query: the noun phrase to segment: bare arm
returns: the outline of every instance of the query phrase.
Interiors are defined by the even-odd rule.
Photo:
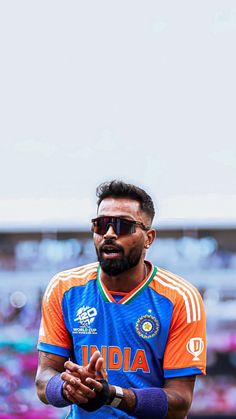
[[[85,367],[80,366],[71,362],[67,358],[50,353],[39,351],[38,367],[35,380],[37,389],[37,393],[40,400],[45,403],[48,404],[45,393],[47,384],[50,379],[55,375],[59,373],[63,373],[67,378],[67,382],[72,386],[76,377],[80,381],[84,381],[84,377],[90,377],[95,378],[96,374],[96,371],[100,371],[101,376],[104,377],[105,371],[103,368],[103,359],[98,351],[95,351],[90,360],[89,364]],[[82,403],[88,401],[86,397],[85,398],[81,392],[80,395],[79,402]],[[63,392],[65,396],[67,395],[64,388]],[[71,367],[71,371],[66,368]],[[94,391],[91,396],[94,397]]]
[[[169,379],[165,381],[164,390],[166,392],[168,400],[168,412],[167,419],[183,419],[187,414],[191,406],[195,381],[196,376],[187,376],[185,377],[181,377]]]
[[[39,351],[39,356],[38,367],[36,375],[36,381],[35,379],[37,389],[37,393],[40,400],[48,405],[48,402],[46,398],[45,393],[46,386],[51,377],[59,373],[62,373],[65,369],[64,364],[67,360],[67,358],[53,354],[41,351]]]

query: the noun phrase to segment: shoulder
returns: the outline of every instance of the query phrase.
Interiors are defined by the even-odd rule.
[[[186,313],[187,324],[198,320],[202,317],[202,313],[204,310],[202,299],[200,294],[196,287],[187,280],[161,267],[157,267],[156,275],[154,277],[150,285],[157,293],[165,297],[171,301],[173,305],[175,310],[182,310]]]
[[[44,295],[44,300],[49,300],[53,294],[57,294],[62,298],[65,293],[71,288],[77,286],[81,286],[85,285],[90,281],[96,279],[97,275],[98,262],[97,262],[66,270],[58,273],[53,277],[49,283]]]

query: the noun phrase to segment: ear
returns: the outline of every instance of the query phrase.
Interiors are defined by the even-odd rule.
[[[153,229],[151,229],[146,232],[145,249],[148,249],[151,245],[155,239],[156,235],[156,231]]]

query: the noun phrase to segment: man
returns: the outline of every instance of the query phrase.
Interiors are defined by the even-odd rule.
[[[44,402],[59,407],[71,405],[70,418],[158,418],[181,419],[185,417],[191,405],[196,374],[205,374],[206,343],[205,332],[205,314],[202,300],[197,290],[186,281],[162,268],[156,267],[145,259],[147,249],[151,246],[155,238],[155,231],[151,226],[154,215],[153,201],[145,191],[135,186],[118,181],[101,184],[97,189],[98,202],[97,217],[92,220],[92,229],[98,262],[63,272],[54,277],[47,288],[42,305],[42,320],[39,339],[39,363],[36,380],[39,398]]]

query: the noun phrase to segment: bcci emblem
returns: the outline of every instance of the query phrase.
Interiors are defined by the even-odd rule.
[[[151,338],[155,336],[158,332],[160,328],[160,325],[157,319],[154,317],[150,315],[145,315],[141,317],[140,317],[136,323],[136,330],[140,337],[141,336],[143,338]]]

